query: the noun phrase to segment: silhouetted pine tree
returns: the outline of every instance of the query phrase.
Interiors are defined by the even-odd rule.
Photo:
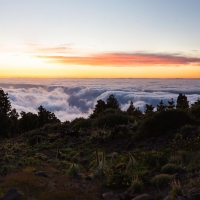
[[[131,100],[129,108],[127,110],[128,115],[133,115],[135,110],[136,110],[135,106],[134,106],[132,101]]]
[[[93,112],[90,116],[90,118],[95,118],[96,117],[103,112],[106,108],[106,104],[103,100],[99,99],[101,100],[98,100],[96,106],[95,104],[95,108]]]
[[[189,108],[189,101],[187,101],[187,96],[183,95],[184,94],[179,94],[178,99],[177,97],[177,101],[176,108],[179,109],[184,109]]]
[[[136,119],[138,119],[143,115],[141,111],[140,111],[138,106],[138,108],[134,108],[136,107],[134,106],[132,101],[131,100],[129,108],[127,110],[128,115],[132,116]]]
[[[18,122],[19,115],[16,110],[17,109],[13,109],[9,112],[8,117],[9,115],[10,125],[10,133],[13,135],[19,133],[19,120]]]
[[[39,110],[38,113],[38,126],[41,127],[46,124],[49,123],[56,123],[61,121],[56,117],[54,113],[50,113],[52,112],[46,110],[41,104],[38,109]]]
[[[157,104],[157,112],[161,112],[166,110],[166,104],[165,106],[162,100],[161,100],[159,104],[158,106]]]
[[[145,114],[152,113],[153,113],[153,111],[154,107],[152,105],[146,104]]]
[[[175,108],[175,103],[174,105],[173,97],[170,102],[169,100],[168,103],[167,109],[170,110],[171,110]]]
[[[106,102],[107,103],[106,106],[108,108],[119,109],[119,104],[117,100],[113,94],[111,94],[108,98]]]
[[[19,127],[22,132],[25,132],[36,129],[38,125],[38,118],[37,114],[34,114],[30,112],[27,113],[23,111],[20,113],[21,117],[19,120]]]
[[[1,136],[6,137],[7,137],[10,130],[10,126],[9,113],[11,110],[11,105],[8,95],[8,93],[5,93],[0,87],[0,128]]]

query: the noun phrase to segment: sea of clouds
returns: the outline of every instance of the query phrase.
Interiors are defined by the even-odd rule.
[[[200,96],[200,79],[0,79],[0,86],[4,91],[8,93],[12,106],[12,108],[16,108],[19,113],[22,111],[28,112],[37,113],[37,108],[42,105],[48,110],[55,113],[55,114],[61,121],[72,120],[78,117],[83,117],[87,118],[92,112],[97,100],[101,99],[105,101],[112,94],[114,94],[118,101],[122,110],[126,110],[130,104],[131,99],[135,106],[144,112],[145,104],[151,104],[155,107],[161,100],[165,103],[173,97],[175,102],[179,93],[185,94],[190,102],[191,103],[195,102]]]

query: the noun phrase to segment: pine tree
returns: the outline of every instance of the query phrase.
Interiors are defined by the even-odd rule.
[[[56,117],[54,113],[50,113],[52,112],[46,110],[41,104],[38,109],[38,126],[41,127],[46,124],[49,123],[56,123],[61,121]]]
[[[133,115],[135,110],[136,110],[135,106],[134,106],[132,101],[131,100],[129,108],[127,110],[128,115]]]
[[[171,110],[175,108],[175,103],[174,105],[173,97],[170,102],[169,100],[168,103],[167,109],[170,110]]]
[[[17,109],[13,109],[9,112],[8,116],[9,114],[10,124],[10,131],[12,135],[15,134],[17,134],[19,131],[18,119],[19,115],[16,110]]]
[[[19,127],[22,132],[26,132],[37,128],[38,124],[38,118],[37,114],[34,114],[30,112],[27,113],[23,111],[20,113],[21,117],[19,120]]]
[[[184,94],[179,94],[178,98],[177,99],[177,103],[176,108],[179,109],[184,109],[189,108],[189,101],[187,101],[187,96],[183,95]]]
[[[106,102],[107,102],[106,107],[108,108],[119,109],[119,104],[117,100],[113,94],[111,94],[108,98]]]
[[[95,118],[96,117],[103,112],[106,108],[106,104],[103,100],[99,99],[101,100],[98,100],[96,106],[95,104],[95,108],[93,112],[90,116],[90,118]]]
[[[8,116],[8,114],[11,110],[11,105],[8,95],[8,93],[5,93],[0,87],[0,115],[6,117],[4,116]]]
[[[3,137],[7,137],[10,130],[9,121],[9,113],[11,110],[11,105],[8,95],[8,93],[5,93],[1,88],[0,90],[0,128],[1,134]]]
[[[154,107],[152,105],[146,104],[145,114],[152,113],[153,113],[153,111]]]
[[[191,105],[192,107],[200,105],[200,98],[198,98],[198,100],[192,104]]]
[[[165,106],[162,100],[161,100],[159,104],[158,106],[157,104],[157,112],[161,112],[166,110],[166,104]]]

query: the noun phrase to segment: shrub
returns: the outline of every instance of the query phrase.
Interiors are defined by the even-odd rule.
[[[41,161],[45,161],[49,158],[47,156],[41,153],[35,153],[37,154],[33,157],[36,159],[43,160]]]
[[[170,192],[170,195],[172,198],[173,199],[177,198],[178,196],[182,196],[183,194],[182,188],[180,182],[178,181],[172,181],[172,183],[170,184],[172,188]]]
[[[129,162],[127,166],[127,171],[130,171],[132,174],[134,170],[135,170],[136,166],[137,163],[135,158],[129,153],[127,153],[129,157]]]
[[[182,156],[179,154],[174,154],[176,155],[171,155],[168,161],[171,163],[175,164],[179,164],[178,165],[182,163]]]
[[[142,160],[143,158],[143,163],[147,166],[151,168],[155,168],[159,169],[161,166],[166,164],[167,162],[167,155],[163,152],[153,151],[149,151],[151,152],[145,152],[145,154],[143,154]]]
[[[73,129],[86,129],[91,127],[92,123],[92,119],[87,119],[80,117],[82,118],[77,118],[72,121],[70,125]]]
[[[150,181],[152,185],[153,186],[158,189],[164,187],[168,185],[171,179],[171,176],[167,174],[160,174],[158,175],[157,175],[150,180],[152,181]]]
[[[139,194],[137,193],[142,193],[144,188],[144,185],[142,181],[141,181],[137,178],[133,180],[131,184],[130,190],[133,192]]]
[[[146,169],[139,168],[139,169],[134,170],[134,174],[133,172],[134,176],[134,177],[138,177],[138,179],[142,181],[142,182],[146,184],[147,183],[149,183],[149,171]]]
[[[105,176],[108,171],[108,166],[107,165],[102,163],[101,161],[97,167],[95,167],[94,174],[95,177],[100,178],[104,176]]]
[[[194,126],[189,125],[185,125],[181,127],[181,134],[184,134],[189,132],[197,128]]]
[[[59,168],[65,169],[69,169],[71,165],[70,164],[68,161],[60,161],[59,166]]]
[[[22,150],[19,146],[15,145],[12,147],[12,151],[15,153],[21,153],[22,151]]]
[[[116,171],[115,171],[110,174],[108,174],[106,182],[106,185],[111,188],[115,189],[119,189],[126,188],[130,187],[132,179],[129,173],[125,172],[118,173],[120,172]]]
[[[68,175],[71,177],[76,178],[79,176],[79,170],[80,172],[79,166],[73,163],[69,169],[68,171]]]
[[[29,166],[34,165],[39,163],[39,160],[37,159],[35,159],[31,157],[26,157],[28,158],[23,158],[22,160],[26,166]]]
[[[183,139],[184,137],[184,139],[188,137],[191,133],[193,133],[197,131],[197,127],[195,126],[187,125],[185,125],[181,127],[180,132],[182,136]]]
[[[42,140],[44,141],[45,139],[46,138],[41,135],[34,135],[30,137],[28,142],[29,144],[29,145],[33,146],[39,143],[41,139]]]
[[[93,124],[93,126],[100,127],[113,127],[117,125],[121,125],[126,124],[131,121],[132,121],[132,118],[125,113],[121,112],[123,111],[116,110],[112,111],[114,109],[109,109],[105,110],[107,111],[106,113],[102,113],[101,115],[94,119]]]
[[[177,133],[174,138],[175,141],[177,142],[182,140],[182,135],[179,133]]]
[[[189,123],[193,123],[195,122],[185,111],[181,110],[167,110],[169,111],[159,112],[161,113],[156,113],[150,117],[149,117],[144,120],[139,128],[137,133],[136,138],[141,139],[154,137],[166,134],[170,131],[173,130],[175,130],[184,125]]]
[[[96,148],[96,164],[94,166],[94,173],[95,177],[100,178],[104,176],[105,176],[108,171],[108,167],[106,163],[105,156],[105,152],[102,153],[101,158],[100,160],[100,158],[98,150]]]
[[[1,165],[0,171],[2,174],[6,174],[11,171],[11,166],[9,165],[3,165],[2,167]]]
[[[172,174],[180,170],[182,168],[180,166],[175,164],[169,164],[171,163],[164,165],[161,170],[162,172],[168,174]]]
[[[200,105],[194,105],[196,106],[192,106],[190,109],[190,112],[193,117],[197,120],[200,120]]]
[[[59,122],[57,123],[49,124],[45,124],[44,126],[44,130],[48,132],[56,132],[60,130],[63,125]]]

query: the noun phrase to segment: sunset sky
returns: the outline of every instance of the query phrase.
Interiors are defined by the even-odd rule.
[[[115,78],[200,78],[200,0],[105,0],[0,0],[0,78]]]

